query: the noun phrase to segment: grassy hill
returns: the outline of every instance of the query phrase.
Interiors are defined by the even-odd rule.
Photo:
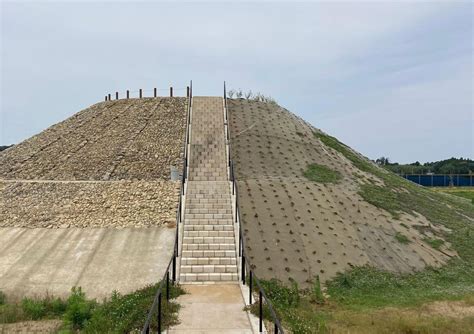
[[[474,206],[469,200],[424,188],[403,179],[372,162],[335,138],[314,127],[277,105],[242,99],[231,99],[229,103],[232,155],[238,182],[243,224],[248,256],[258,276],[268,280],[267,285],[287,326],[296,332],[305,333],[335,329],[335,322],[343,321],[342,332],[351,321],[345,312],[355,312],[355,319],[363,314],[371,314],[378,319],[375,310],[388,306],[411,307],[436,300],[471,300],[474,293]],[[291,285],[307,291],[295,301],[281,296],[291,296]],[[328,297],[318,301],[319,283]],[[375,333],[385,325],[372,319]],[[398,317],[392,312],[387,318],[387,326]],[[458,324],[453,327],[440,326],[445,330],[458,332]],[[367,332],[366,323],[361,323],[362,332]],[[397,324],[391,332],[398,332]],[[276,277],[281,283],[271,279]]]

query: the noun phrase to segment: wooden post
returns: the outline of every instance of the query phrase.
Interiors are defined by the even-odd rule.
[[[173,87],[170,87],[170,97],[173,97]]]
[[[191,87],[187,86],[187,97],[191,96],[190,95],[190,88]]]
[[[156,99],[157,95],[157,88],[154,88],[154,96]]]
[[[108,99],[110,102],[111,98],[111,94],[108,94]]]
[[[105,101],[107,101],[107,94],[105,97]]]
[[[116,99],[117,101],[119,97],[119,93],[117,92],[116,92]]]
[[[126,98],[129,99],[129,90],[127,90],[126,94]]]
[[[139,89],[139,98],[142,98],[142,89]]]

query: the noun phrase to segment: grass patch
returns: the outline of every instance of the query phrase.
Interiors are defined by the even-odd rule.
[[[451,263],[440,269],[431,268],[423,272],[409,275],[399,275],[381,271],[371,267],[358,267],[344,274],[340,274],[334,279],[326,284],[329,298],[325,299],[318,287],[317,277],[314,282],[314,289],[297,292],[294,285],[288,286],[274,279],[269,281],[260,281],[276,312],[284,327],[291,333],[455,333],[465,333],[466,325],[473,323],[473,319],[468,317],[456,319],[439,316],[439,314],[420,314],[422,306],[438,300],[463,301],[466,306],[472,305],[474,298],[474,273],[470,267]],[[265,305],[263,310],[264,320],[271,321],[270,310]],[[251,312],[258,316],[258,299],[250,308]]]
[[[383,271],[370,267],[359,267],[345,273],[340,273],[332,280],[327,283],[327,290],[332,299],[345,306],[352,309],[359,309],[375,308],[387,306],[417,306],[423,303],[438,300],[459,300],[474,295],[474,270],[472,266],[457,258],[441,268],[429,268],[423,271],[412,274],[400,275]]]
[[[443,239],[433,238],[427,238],[429,237],[425,238],[424,237],[423,241],[430,245],[433,248],[439,250],[444,243],[444,241]]]
[[[308,165],[306,171],[302,174],[311,181],[322,183],[336,183],[342,178],[341,174],[337,171],[332,170],[326,166],[313,163],[313,164]]]
[[[0,323],[11,323],[29,320],[56,319],[63,319],[65,332],[71,331],[75,332],[92,333],[127,333],[141,330],[146,318],[147,313],[153,302],[159,283],[142,288],[129,294],[112,293],[111,297],[100,303],[93,299],[88,299],[80,287],[74,287],[68,299],[64,300],[47,296],[43,298],[25,298],[19,303],[4,303],[0,305]],[[179,304],[171,300],[167,303],[164,297],[162,303],[162,325],[164,329],[177,323],[178,317]],[[183,289],[179,286],[170,286],[170,300],[184,293]],[[153,330],[157,329],[156,317],[154,317],[151,326]]]
[[[432,189],[438,192],[442,192],[445,193],[464,198],[470,200],[473,205],[474,203],[474,187],[437,187]]]
[[[365,159],[357,154],[346,145],[337,140],[336,138],[319,132],[313,132],[314,136],[319,139],[327,146],[332,148],[341,153],[349,160],[359,169],[363,171],[375,174],[377,167],[373,163],[366,159]]]
[[[398,242],[403,244],[407,244],[411,242],[408,237],[404,235],[399,232],[397,232],[395,236],[395,238]]]
[[[375,206],[383,209],[391,213],[394,218],[398,218],[402,209],[398,200],[397,194],[389,189],[371,184],[362,184],[360,187],[359,194],[366,202],[370,203]]]

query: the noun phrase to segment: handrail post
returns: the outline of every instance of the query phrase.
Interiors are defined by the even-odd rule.
[[[170,295],[169,282],[169,271],[167,271],[166,278],[166,298],[168,302],[169,300]]]
[[[253,274],[252,270],[250,270],[249,275],[249,303],[251,306],[252,302],[252,294],[253,278]]]
[[[241,261],[242,267],[241,269],[242,279],[243,284],[245,285],[245,257],[243,249],[242,251],[242,257]]]
[[[158,333],[161,333],[161,320],[162,302],[161,291],[158,297]]]
[[[190,95],[190,88],[191,87],[187,86],[187,97],[191,96]]]
[[[170,87],[170,97],[173,97],[173,87]]]
[[[130,93],[128,89],[126,92],[126,98],[129,99],[129,93]]]
[[[142,95],[142,90],[140,87],[139,92],[139,98],[142,98],[143,94]]]
[[[105,97],[105,101],[107,101],[107,94]]]
[[[157,88],[154,88],[154,96],[156,99],[157,95]]]
[[[176,249],[173,255],[172,270],[172,276],[173,284],[175,284],[176,280]],[[178,228],[178,225],[177,226]]]
[[[116,100],[120,99],[119,98],[119,94],[117,91],[115,95],[116,95]]]
[[[259,290],[259,332],[262,333],[263,331],[263,307],[262,292],[263,291]]]
[[[111,98],[111,94],[108,94],[108,99],[110,102]]]

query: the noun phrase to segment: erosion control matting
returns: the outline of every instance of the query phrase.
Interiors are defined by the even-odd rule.
[[[341,153],[323,144],[313,133],[319,131],[278,105],[241,99],[228,100],[230,120],[231,150],[239,191],[240,206],[249,261],[259,276],[268,279],[275,277],[285,282],[293,278],[304,287],[318,274],[323,281],[354,266],[370,265],[396,272],[409,272],[429,266],[439,266],[456,254],[445,247],[444,252],[434,249],[422,240],[425,236],[419,231],[426,227],[437,229],[424,217],[414,212],[410,215],[403,213],[396,219],[388,212],[365,201],[358,193],[361,184],[383,185],[383,181],[371,174],[359,169]],[[318,169],[332,171],[338,176],[326,182],[314,182],[303,176],[311,163],[322,167]]]

